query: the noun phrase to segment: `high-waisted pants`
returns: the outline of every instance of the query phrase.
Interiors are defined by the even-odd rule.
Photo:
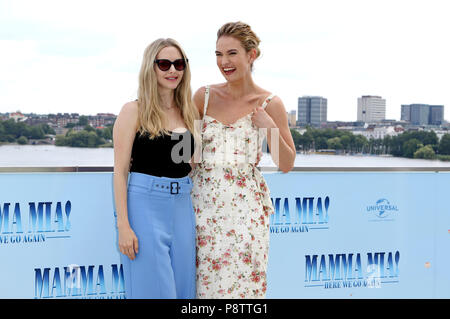
[[[138,252],[134,260],[129,259],[126,255],[120,253],[123,269],[125,288],[125,296],[129,299],[195,299],[195,257],[195,218],[190,195],[192,187],[192,181],[188,176],[181,178],[175,178],[157,177],[140,173],[131,172],[128,181],[128,217],[130,225],[138,240]]]

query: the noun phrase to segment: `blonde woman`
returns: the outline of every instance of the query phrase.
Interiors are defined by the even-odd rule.
[[[149,45],[145,50],[139,77],[138,99],[123,106],[114,125],[114,193],[117,216],[118,242],[124,272],[125,292],[127,298],[195,298],[195,219],[190,194],[193,183],[188,175],[191,170],[190,162],[194,149],[194,122],[198,115],[197,110],[191,99],[190,74],[188,60],[180,45],[174,39],[158,39]]]
[[[270,194],[265,181],[257,168],[263,137],[266,137],[274,161],[283,172],[291,171],[295,157],[295,149],[288,125],[286,111],[281,99],[255,84],[252,78],[253,63],[260,53],[258,47],[260,40],[247,24],[240,22],[226,24],[218,30],[216,48],[217,66],[227,82],[200,88],[194,96],[194,100],[203,118],[202,133],[202,160],[191,173],[194,185],[192,192],[193,203],[196,214],[197,240],[197,298],[265,298],[267,286],[266,274],[268,258],[269,238],[269,230],[268,217],[273,211]]]

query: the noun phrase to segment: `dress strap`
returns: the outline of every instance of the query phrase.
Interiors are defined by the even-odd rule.
[[[261,107],[264,109],[265,109],[267,105],[275,95],[273,94],[271,94],[271,95],[267,97]]]
[[[206,112],[208,104],[209,96],[209,92],[210,86],[208,85],[206,85],[205,92],[205,96],[204,107],[203,116],[207,115],[206,114]]]

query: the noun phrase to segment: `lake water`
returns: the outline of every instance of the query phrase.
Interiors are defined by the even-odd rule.
[[[51,145],[0,145],[0,167],[41,167],[82,166],[113,166],[113,148],[96,148],[92,149],[86,148],[58,147]],[[295,167],[450,167],[450,162],[446,162],[435,160],[424,160],[393,157],[371,156],[322,155],[314,154],[297,154],[295,162]],[[275,166],[268,153],[264,155],[259,165],[263,167],[271,167]]]

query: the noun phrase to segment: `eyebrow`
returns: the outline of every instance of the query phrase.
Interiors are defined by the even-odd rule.
[[[227,51],[227,53],[238,52],[238,50],[236,49],[231,49]],[[223,53],[221,51],[217,51],[216,49],[215,53],[217,54],[218,53]]]

